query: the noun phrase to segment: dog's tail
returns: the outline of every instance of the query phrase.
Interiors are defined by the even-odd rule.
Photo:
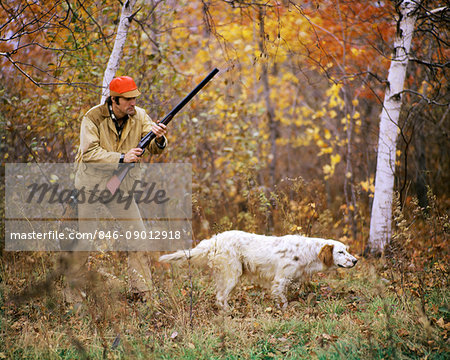
[[[202,240],[194,249],[180,250],[174,253],[161,256],[159,259],[160,262],[171,263],[182,263],[190,261],[199,265],[206,264],[207,262],[208,254],[210,250],[212,241],[211,239],[207,240]]]

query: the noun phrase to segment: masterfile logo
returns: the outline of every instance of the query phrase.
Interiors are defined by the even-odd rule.
[[[157,185],[155,182],[149,183],[138,180],[134,180],[130,190],[126,192],[122,191],[118,191],[113,194],[107,189],[101,189],[99,184],[95,184],[93,189],[90,190],[83,186],[79,189],[65,189],[58,183],[51,184],[45,183],[33,183],[28,186],[29,194],[25,201],[28,203],[36,202],[40,204],[45,201],[51,204],[57,203],[62,204],[67,204],[72,201],[78,204],[96,204],[94,203],[107,204],[115,202],[119,204],[124,204],[124,209],[128,210],[133,202],[148,204],[154,203],[160,205],[169,202],[170,200],[165,189],[154,189]]]

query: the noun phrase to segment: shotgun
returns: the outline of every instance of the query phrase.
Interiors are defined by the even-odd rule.
[[[217,68],[214,68],[203,80],[170,111],[160,122],[166,126],[178,112],[201,90],[219,71]],[[113,194],[116,192],[129,170],[135,166],[134,162],[127,164],[121,164],[106,185],[108,190]],[[151,130],[150,132],[143,137],[139,142],[138,147],[144,150],[156,136]]]

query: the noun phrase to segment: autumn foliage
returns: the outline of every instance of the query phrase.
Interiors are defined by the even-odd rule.
[[[137,102],[155,119],[160,119],[215,66],[221,72],[169,126],[169,148],[163,155],[144,158],[148,162],[191,162],[193,171],[193,240],[200,240],[221,230],[238,229],[267,234],[299,233],[339,239],[349,244],[353,252],[363,255],[367,244],[370,209],[373,197],[379,120],[395,31],[396,1],[270,1],[262,3],[247,1],[144,1],[136,9],[118,74],[133,76],[142,94]],[[369,348],[364,355],[377,353],[375,344],[395,343],[394,338],[417,340],[417,349],[405,340],[400,350],[393,344],[394,354],[443,354],[449,328],[448,295],[449,174],[448,39],[448,7],[444,14],[424,11],[442,6],[439,1],[424,1],[413,42],[414,59],[410,61],[402,111],[395,190],[398,195],[394,213],[395,226],[393,239],[381,263],[370,263],[363,274],[354,275],[355,289],[330,290],[320,278],[311,292],[297,293],[298,306],[290,310],[290,317],[301,317],[311,327],[272,330],[273,337],[251,343],[263,354],[284,354],[294,347],[294,335],[311,333],[314,321],[323,321],[324,314],[343,314],[361,333],[360,343]],[[121,8],[120,1],[49,1],[32,2],[18,0],[0,4],[0,155],[3,162],[73,162],[78,145],[81,118],[89,108],[99,103],[103,73],[113,44]],[[197,273],[192,287],[184,276],[155,265],[155,283],[159,291],[145,315],[148,330],[129,325],[136,336],[192,324],[204,324],[214,311],[202,307],[202,301],[212,305],[211,284]],[[6,295],[17,294],[44,279],[53,260],[47,254],[5,254],[1,303],[4,308]],[[239,294],[244,303],[233,316],[252,318],[237,339],[264,337],[271,331],[262,327],[289,318],[273,309],[270,304],[245,289]],[[47,304],[42,300],[32,309],[21,309],[21,301],[1,313],[8,318],[9,342],[22,331],[42,331],[40,315],[51,317],[46,310],[59,308],[61,299],[50,297]],[[106,328],[114,314],[117,328],[131,313],[119,306],[115,313],[88,314],[97,330]],[[151,345],[161,351],[178,347],[189,336],[171,333]],[[308,341],[322,349],[339,342],[326,322],[326,328]],[[235,323],[226,325],[214,341],[218,353],[232,344]],[[396,322],[391,305],[416,326],[421,323],[427,336]],[[197,320],[189,319],[189,299],[195,287]],[[65,314],[84,334],[84,325],[73,318],[74,308]],[[389,295],[389,305],[376,297],[377,288]],[[187,351],[198,349],[198,339],[188,338]],[[101,296],[90,300],[93,309],[104,306]],[[326,306],[324,299],[332,300],[338,309],[319,308],[312,305]],[[98,337],[107,344],[115,330]],[[28,278],[18,270],[23,265],[35,278]],[[113,264],[124,264],[120,255],[111,255]],[[62,347],[76,345],[77,337],[70,337]],[[106,260],[100,256],[92,260],[92,268]],[[167,285],[166,277],[176,276],[178,283]],[[23,322],[30,310],[35,323]],[[357,315],[363,313],[373,315],[373,322]],[[381,312],[385,321],[376,332]],[[405,308],[412,304],[418,308],[410,312]],[[262,310],[255,310],[255,303],[263,305]],[[364,281],[374,287],[367,291]],[[164,297],[168,305],[157,302]],[[345,353],[345,345],[337,353]]]

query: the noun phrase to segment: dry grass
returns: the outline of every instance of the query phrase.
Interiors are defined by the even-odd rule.
[[[328,275],[318,274],[308,287],[290,290],[290,307],[285,311],[279,311],[264,290],[245,284],[237,289],[231,301],[234,310],[227,314],[221,313],[214,305],[213,285],[208,271],[194,269],[190,275],[187,268],[172,269],[155,264],[153,271],[154,292],[147,303],[127,301],[126,287],[113,294],[100,278],[84,284],[88,295],[80,307],[69,306],[62,300],[60,280],[52,280],[51,284],[43,285],[57,254],[6,254],[2,270],[2,334],[0,358],[61,359],[103,359],[156,358],[167,359],[180,358],[193,359],[208,358],[247,359],[290,358],[352,358],[356,359],[379,358],[445,358],[448,344],[447,333],[449,329],[448,288],[424,288],[425,308],[421,300],[413,291],[399,295],[395,280],[383,277],[388,268],[379,260],[362,260],[355,269],[348,271],[337,271]],[[108,266],[121,278],[121,256],[112,256],[108,259],[95,259],[95,267]],[[33,288],[40,288],[38,292],[28,291]]]

